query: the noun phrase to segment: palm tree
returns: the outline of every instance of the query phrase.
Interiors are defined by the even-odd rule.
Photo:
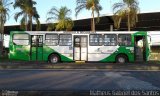
[[[113,6],[114,18],[113,16],[114,22],[114,24],[116,28],[119,28],[120,26],[121,21],[123,18],[127,18],[127,21],[128,31],[132,30],[130,28],[135,26],[136,23],[138,19],[138,16],[137,15],[140,9],[139,8],[139,4],[137,0],[123,0],[123,2],[117,3],[116,2]]]
[[[79,12],[80,12],[84,9],[90,10],[93,12],[91,13],[93,20],[92,18],[91,24],[92,22],[91,29],[94,33],[95,31],[95,19],[94,21],[95,15],[95,11],[97,14],[99,19],[100,12],[102,9],[102,7],[99,2],[101,1],[99,0],[78,0],[76,1],[77,5],[77,6],[75,10],[76,12],[76,18],[78,16]]]
[[[52,7],[54,8],[51,8],[49,12],[47,13],[47,17],[48,17],[46,21],[49,22],[51,22],[51,23],[49,23],[48,28],[47,30],[51,30],[54,29],[55,26],[55,30],[61,30],[66,31],[67,30],[71,30],[74,25],[73,21],[72,20],[69,16],[71,14],[71,10],[66,7],[62,7],[59,9],[55,8],[57,7]],[[52,21],[53,20],[57,21],[57,23],[55,24],[52,23]]]
[[[7,19],[8,17],[9,19],[9,12],[8,14],[9,9],[8,6],[13,3],[8,0],[0,0],[0,28],[1,38],[2,42],[1,40],[1,47],[2,45],[1,50],[1,54],[3,51],[3,46],[4,32],[4,24],[6,23]]]
[[[33,21],[32,23],[33,20],[32,19],[36,20],[37,25],[38,27],[40,22],[39,19],[40,17],[37,11],[36,7],[33,6],[37,4],[35,1],[31,0],[16,0],[14,6],[14,8],[20,8],[21,10],[21,11],[16,13],[14,17],[16,21],[17,21],[20,16],[23,16],[20,22],[21,22],[21,26],[23,29],[25,25],[25,30],[28,30],[27,25],[28,27],[28,23],[30,27],[29,28],[31,32],[32,30],[32,25]]]

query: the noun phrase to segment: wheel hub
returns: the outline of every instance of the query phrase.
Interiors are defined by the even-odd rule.
[[[53,63],[57,63],[58,59],[57,57],[53,57],[52,60]]]
[[[121,63],[124,63],[125,61],[125,59],[121,57],[117,60]]]

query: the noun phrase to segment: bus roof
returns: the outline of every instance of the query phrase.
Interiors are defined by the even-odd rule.
[[[48,33],[52,34],[56,33],[57,34],[99,34],[97,33],[102,34],[107,34],[105,33],[110,34],[114,34],[112,33],[117,34],[132,34],[138,32],[147,32],[145,31],[98,31],[94,32],[90,31],[13,31],[10,33],[28,33],[32,35],[33,33],[33,35],[36,34],[47,34],[45,33],[50,34]]]

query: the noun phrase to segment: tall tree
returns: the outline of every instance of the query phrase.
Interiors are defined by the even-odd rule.
[[[138,21],[138,17],[137,14],[139,13],[140,7],[139,9],[139,4],[137,0],[121,0],[123,1],[119,3],[115,3],[113,6],[114,18],[113,16],[114,22],[114,24],[116,28],[119,28],[120,26],[121,21],[123,18],[127,18],[127,22],[128,30],[129,31],[132,29],[130,28],[135,26],[137,21]]]
[[[25,25],[25,30],[28,30],[28,27],[27,27],[29,23],[29,30],[32,31],[33,18],[36,22],[37,23],[37,27],[39,27],[40,23],[39,25],[40,22],[39,19],[40,17],[37,11],[36,7],[33,6],[37,4],[35,1],[31,0],[15,0],[14,7],[15,8],[20,8],[21,10],[21,11],[16,13],[14,17],[16,21],[17,21],[20,16],[22,16],[22,18],[20,22],[21,22],[21,26],[23,29]]]
[[[59,9],[56,8],[56,7],[52,7],[54,8],[51,8],[49,12],[47,13],[47,17],[48,17],[46,21],[49,22],[50,22],[48,26],[48,29],[46,30],[51,30],[55,28],[55,30],[61,30],[65,31],[69,30],[70,31],[74,25],[74,24],[71,18],[69,17],[71,13],[71,10],[66,7],[62,7]],[[53,24],[53,20],[57,22],[56,24]]]
[[[2,40],[1,43],[2,48],[1,46],[1,52],[0,53],[4,52],[3,51],[4,35],[4,24],[6,23],[7,19],[8,17],[9,19],[9,12],[8,14],[9,10],[9,5],[10,5],[13,3],[8,0],[0,0],[0,27],[1,39]]]
[[[76,12],[76,16],[78,16],[79,12],[80,12],[84,9],[91,10],[92,12],[91,11],[92,18],[91,25],[91,29],[94,33],[95,31],[95,18],[94,20],[95,16],[95,11],[97,14],[99,19],[100,11],[102,10],[102,6],[100,4],[100,0],[78,0],[76,1],[77,5],[77,6],[75,10]]]

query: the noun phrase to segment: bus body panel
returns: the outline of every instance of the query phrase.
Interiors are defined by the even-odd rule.
[[[89,49],[88,52],[88,61],[99,61],[103,60],[103,59],[108,57],[112,54],[118,50],[118,46],[114,47],[116,46],[89,46],[88,49]],[[114,60],[110,60],[108,61],[112,61]]]
[[[10,46],[10,51],[9,58],[13,60],[21,60],[30,61],[30,46],[12,46],[11,48]]]
[[[63,47],[53,46],[44,46],[44,47],[43,51],[44,49],[43,53],[44,51],[43,57],[45,61],[48,61],[50,55],[53,54],[58,54],[60,57],[62,61],[71,62],[73,61],[73,53],[71,50],[70,51],[68,46]]]
[[[16,32],[15,33],[11,33],[10,39],[9,50],[9,58],[13,60],[22,60],[29,61],[30,59],[30,45],[20,46],[22,45],[15,45],[13,42],[13,35],[16,34],[23,34],[23,31],[22,33]]]

